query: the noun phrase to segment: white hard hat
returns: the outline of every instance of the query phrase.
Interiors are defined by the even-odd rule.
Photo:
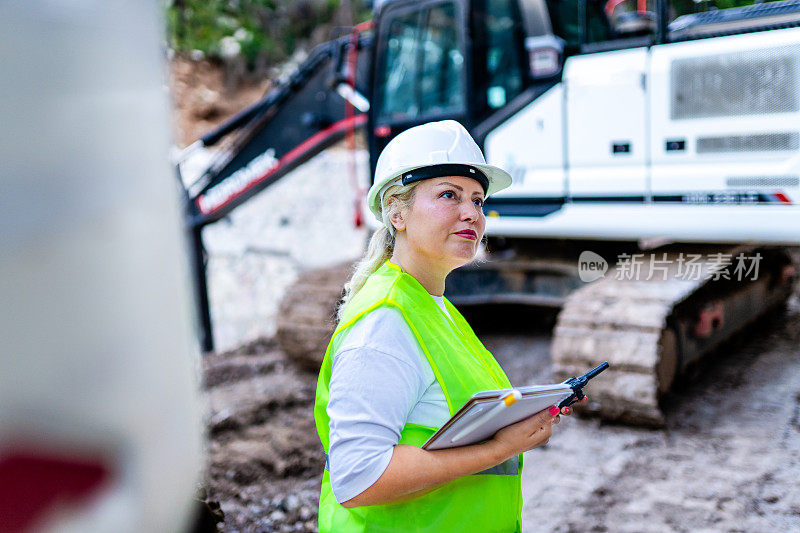
[[[487,165],[480,149],[465,128],[453,119],[419,125],[402,132],[389,142],[378,158],[375,175],[375,180],[367,195],[368,206],[378,220],[382,221],[382,200],[387,189],[397,183],[407,184],[423,179],[455,175],[473,178],[481,184],[487,197],[511,185],[512,179],[507,172],[495,166]]]

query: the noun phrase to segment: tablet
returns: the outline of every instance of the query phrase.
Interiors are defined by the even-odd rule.
[[[568,384],[560,383],[559,384],[523,387],[512,389],[489,390],[476,393],[430,439],[421,448],[428,450],[434,450],[468,445],[484,441],[491,437],[502,428],[520,421],[561,402],[574,393]],[[520,391],[521,398],[511,405],[504,408],[463,435],[464,430],[472,425],[485,413],[503,401],[506,396],[514,390]]]

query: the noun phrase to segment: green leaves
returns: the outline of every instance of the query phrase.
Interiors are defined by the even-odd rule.
[[[272,64],[285,60],[299,46],[310,47],[330,37],[331,30],[349,18],[350,4],[360,4],[355,10],[356,23],[371,16],[369,9],[360,8],[361,2],[334,0],[167,0],[168,41],[171,48],[179,52],[190,53],[196,56],[202,55],[213,59],[226,57],[236,53],[245,58],[251,67],[258,63]]]

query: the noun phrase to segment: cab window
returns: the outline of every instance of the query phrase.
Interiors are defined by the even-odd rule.
[[[473,4],[474,14],[474,31],[478,45],[474,49],[476,54],[475,75],[480,107],[489,112],[500,108],[524,90],[525,72],[523,37],[524,32],[521,26],[521,18],[514,0],[476,0]]]
[[[580,14],[581,4],[580,0],[547,0],[548,10],[550,14],[553,33],[565,41],[565,54],[570,55],[579,51],[581,43],[581,19]],[[616,0],[610,0],[606,3],[596,0],[587,0],[585,7],[586,11],[586,29],[585,42],[590,43],[602,42],[616,38],[616,35],[612,29],[605,7]]]
[[[435,4],[422,10],[409,11],[392,15],[384,42],[386,53],[376,78],[379,109],[377,113],[378,120],[384,122],[406,121],[422,116],[451,115],[463,112],[465,107],[463,40],[460,35],[459,15],[453,2]]]

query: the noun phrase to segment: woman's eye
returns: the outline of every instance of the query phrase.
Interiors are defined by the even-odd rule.
[[[484,200],[480,198],[475,198],[474,201],[475,205],[482,208],[484,205]]]
[[[451,199],[455,198],[455,194],[453,191],[449,190],[445,191],[440,194],[440,197]]]

